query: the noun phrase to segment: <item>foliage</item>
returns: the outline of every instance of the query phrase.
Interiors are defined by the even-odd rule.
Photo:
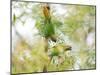
[[[14,40],[11,41],[14,42],[14,46],[11,47],[15,50],[13,51],[12,52],[12,74],[20,73],[43,72],[44,65],[45,66],[47,66],[47,71],[58,71],[86,69],[95,69],[96,65],[95,58],[96,51],[95,50],[95,8],[94,6],[70,5],[61,5],[61,7],[60,8],[65,10],[67,12],[62,15],[55,15],[54,13],[58,12],[57,11],[56,7],[61,4],[55,4],[55,6],[54,8],[54,4],[50,4],[52,13],[52,18],[51,23],[46,23],[45,25],[44,18],[41,7],[41,3],[21,2],[12,1],[12,26],[13,28],[11,29],[14,29],[15,35],[12,32],[12,39],[15,39],[18,37],[17,41],[15,44]],[[32,31],[31,34],[29,33],[35,39],[31,39],[26,35],[21,35],[26,33],[24,31],[20,31],[24,33],[21,34],[17,27],[18,26],[21,24],[24,29],[28,19],[28,22],[30,18],[31,19],[37,23],[33,24],[34,28],[31,29],[34,30],[36,29],[38,33],[36,34],[35,35],[35,31]],[[56,35],[57,40],[58,41],[54,42],[51,40],[49,38],[47,43],[45,43],[44,37],[48,37],[52,35]],[[48,51],[46,54],[45,50],[45,47],[48,43]],[[29,40],[31,40],[32,44],[28,41]],[[30,23],[32,24],[34,22]],[[17,37],[15,38],[13,36]],[[63,19],[63,23],[62,21]]]

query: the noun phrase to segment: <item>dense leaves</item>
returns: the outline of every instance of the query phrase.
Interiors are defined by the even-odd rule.
[[[45,18],[42,12],[41,5],[41,3],[22,2],[18,2],[14,1],[12,3],[12,45],[13,43],[12,48],[12,73],[14,74],[18,73],[43,72],[44,66],[46,66],[46,70],[49,71],[61,71],[85,69],[95,69],[96,65],[95,58],[95,8],[94,6],[72,5],[66,5],[54,4],[50,4],[51,8],[51,16],[52,18],[50,24],[48,21],[46,24],[45,19]],[[48,45],[48,50],[49,51],[45,52],[45,46]],[[64,9],[65,13],[64,14],[61,10],[58,9]],[[56,37],[56,42],[52,41],[52,39],[55,39]],[[45,40],[45,38],[47,38],[49,37],[48,41]],[[59,12],[60,11],[60,14],[58,14]]]

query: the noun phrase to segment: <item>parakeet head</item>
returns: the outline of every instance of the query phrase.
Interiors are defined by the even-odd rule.
[[[50,16],[50,5],[47,3],[43,4],[42,3],[43,14],[47,20],[47,17],[49,20]]]

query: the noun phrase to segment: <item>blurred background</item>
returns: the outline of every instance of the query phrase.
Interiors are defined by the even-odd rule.
[[[95,6],[74,5],[57,4],[50,4],[51,14],[52,20],[56,28],[56,33],[58,41],[55,43],[51,41],[48,42],[50,50],[53,50],[54,46],[58,47],[56,48],[62,50],[65,48],[60,44],[64,43],[64,45],[69,45],[73,48],[72,49],[71,51],[67,51],[61,54],[61,59],[57,57],[57,56],[53,58],[50,64],[48,65],[47,70],[48,71],[56,71],[73,70],[90,69],[94,69],[96,68],[95,55],[96,57],[95,45]],[[43,37],[40,33],[39,28],[38,30],[37,25],[41,25],[40,26],[44,23],[42,22],[43,16],[41,6],[43,3],[25,2],[19,2],[13,1],[12,4],[12,73],[24,73],[39,72],[43,72],[43,66],[49,62],[49,58],[47,54],[44,52],[44,48],[45,44],[43,38]],[[52,52],[48,52],[48,54],[50,53]]]

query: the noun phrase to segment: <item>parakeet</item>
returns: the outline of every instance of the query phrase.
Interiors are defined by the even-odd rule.
[[[50,7],[48,3],[47,3],[43,5],[42,6],[42,13],[44,17],[39,21],[38,21],[36,25],[39,30],[41,35],[47,39],[50,39],[54,42],[56,42],[57,38],[55,34],[55,26],[51,20],[51,18]]]
[[[55,29],[55,27],[52,22],[51,19],[50,7],[49,4],[45,4],[43,7],[43,13],[45,17],[44,24],[45,22],[45,26],[46,36],[44,37],[49,38],[53,41],[56,42]]]

